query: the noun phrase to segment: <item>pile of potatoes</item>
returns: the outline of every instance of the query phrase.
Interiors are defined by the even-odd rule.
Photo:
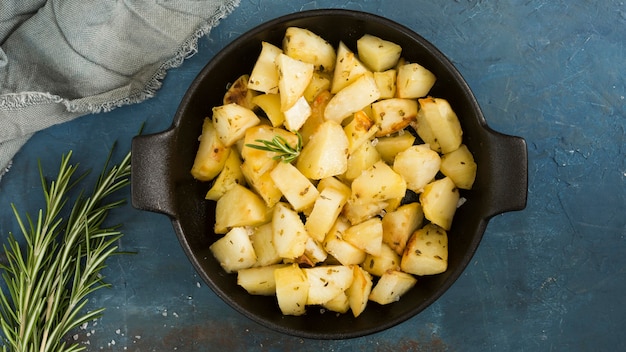
[[[212,244],[210,249],[225,271],[236,274],[238,284],[253,295],[275,295],[281,312],[287,315],[303,315],[308,306],[315,305],[340,313],[351,311],[355,317],[360,315],[371,301],[381,304],[393,303],[416,284],[418,276],[439,274],[447,269],[449,231],[457,207],[462,203],[458,189],[471,189],[476,173],[476,164],[468,148],[462,144],[462,130],[456,114],[445,99],[428,96],[436,76],[420,64],[405,61],[400,45],[371,35],[365,35],[358,40],[355,52],[340,42],[337,48],[306,28],[287,28],[281,47],[263,41],[254,69],[236,80],[225,93],[223,105],[214,107],[203,124],[199,147],[191,172],[197,180],[213,183],[205,198],[216,202],[215,233],[224,235]],[[292,161],[286,162],[275,152],[249,147],[262,141],[270,141],[277,136],[297,151]],[[409,191],[417,197],[405,197]]]

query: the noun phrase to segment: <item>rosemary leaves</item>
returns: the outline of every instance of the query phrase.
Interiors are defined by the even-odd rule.
[[[8,262],[1,268],[5,287],[0,293],[0,327],[3,332],[3,350],[54,352],[83,350],[84,346],[64,343],[64,337],[74,329],[102,314],[103,309],[84,312],[88,294],[108,285],[101,280],[100,272],[105,266],[105,261],[117,251],[117,242],[122,235],[116,227],[104,227],[103,223],[110,211],[122,205],[125,200],[107,201],[107,197],[129,185],[130,167],[130,152],[119,164],[109,168],[110,154],[90,196],[80,196],[73,204],[65,221],[65,207],[69,200],[68,192],[79,184],[85,175],[74,177],[78,166],[70,164],[71,152],[63,156],[56,179],[48,184],[39,165],[40,175],[46,204],[45,209],[41,209],[34,220],[29,216],[24,220],[12,206],[26,244],[23,249],[12,233],[8,235],[8,243],[3,246]]]
[[[296,146],[291,147],[283,136],[276,135],[270,140],[264,140],[258,139],[254,141],[261,144],[247,144],[244,146],[257,149],[276,153],[273,159],[282,161],[288,163],[290,163],[298,157],[302,148],[302,137],[300,133],[296,132],[298,139]]]

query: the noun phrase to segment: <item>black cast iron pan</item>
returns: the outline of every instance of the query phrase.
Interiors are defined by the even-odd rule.
[[[174,230],[184,250],[201,277],[215,293],[236,310],[258,323],[284,333],[307,338],[338,339],[361,336],[384,330],[402,322],[422,311],[441,296],[463,272],[477,249],[490,218],[497,214],[525,208],[527,195],[527,145],[522,138],[501,134],[489,128],[469,87],[450,61],[435,47],[410,29],[382,17],[355,11],[333,9],[295,13],[262,24],[239,37],[215,56],[199,74],[187,91],[168,130],[155,134],[135,137],[132,144],[132,205],[137,208],[165,214],[171,218]],[[473,189],[460,194],[468,200],[456,213],[449,235],[449,268],[444,274],[420,278],[417,285],[398,302],[384,306],[369,304],[364,313],[356,319],[350,314],[339,315],[310,308],[304,317],[282,316],[273,297],[252,296],[236,285],[236,275],[226,274],[209,251],[209,245],[219,237],[212,232],[215,203],[203,199],[210,184],[194,181],[189,172],[193,162],[203,119],[211,114],[211,108],[220,104],[227,86],[242,74],[250,72],[260,51],[262,40],[279,45],[288,26],[305,27],[320,35],[336,46],[340,40],[355,50],[356,40],[364,34],[372,34],[401,45],[404,57],[411,62],[417,62],[434,72],[438,79],[430,95],[447,99],[459,116],[464,132],[464,142],[473,153],[478,166],[477,176]]]

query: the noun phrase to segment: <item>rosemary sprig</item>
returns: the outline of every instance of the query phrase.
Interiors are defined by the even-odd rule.
[[[66,221],[61,214],[69,200],[68,192],[80,182],[86,174],[76,177],[77,165],[70,165],[71,152],[63,156],[56,180],[47,184],[39,163],[40,176],[46,204],[45,210],[39,210],[36,222],[27,214],[25,223],[13,204],[13,210],[26,243],[24,250],[11,232],[8,237],[8,244],[3,245],[7,263],[2,265],[5,287],[0,293],[0,327],[3,332],[4,351],[38,351],[42,352],[79,351],[86,349],[78,344],[68,344],[67,334],[82,324],[101,316],[103,308],[85,312],[84,308],[88,301],[87,295],[109,285],[103,282],[100,273],[105,266],[105,261],[117,251],[117,242],[122,235],[115,227],[102,227],[109,211],[123,204],[124,200],[106,202],[105,198],[129,185],[130,165],[130,153],[118,164],[109,169],[110,153],[91,195],[87,197],[81,192],[71,209]]]
[[[266,140],[258,139],[254,141],[261,144],[245,144],[245,146],[252,148],[276,153],[273,159],[282,161],[288,163],[290,163],[298,157],[302,149],[302,137],[300,133],[296,132],[298,140],[294,147],[290,146],[285,138],[279,135],[275,135],[271,140]]]

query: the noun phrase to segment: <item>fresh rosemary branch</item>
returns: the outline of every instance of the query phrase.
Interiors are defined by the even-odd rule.
[[[100,288],[108,286],[101,278],[100,272],[105,266],[105,261],[117,251],[117,242],[122,235],[115,227],[102,227],[109,211],[122,205],[124,200],[108,202],[105,198],[129,185],[130,165],[130,153],[118,164],[109,168],[110,153],[91,195],[86,197],[82,191],[74,204],[66,220],[62,219],[62,213],[69,200],[68,192],[80,182],[86,174],[76,177],[77,165],[70,165],[71,152],[63,156],[56,180],[46,183],[40,163],[39,167],[46,208],[39,211],[35,222],[26,214],[26,223],[12,204],[12,208],[26,243],[24,250],[11,232],[8,237],[8,244],[3,245],[8,264],[2,266],[3,272],[2,277],[6,287],[0,291],[0,327],[4,334],[4,351],[74,352],[84,350],[84,346],[66,343],[68,333],[82,324],[101,316],[103,308],[85,312],[84,308],[88,301],[87,296]]]
[[[290,146],[285,138],[279,135],[275,135],[272,140],[264,140],[258,139],[254,141],[262,144],[247,144],[244,146],[257,149],[271,152],[275,152],[277,155],[273,157],[273,159],[282,161],[288,163],[290,163],[296,159],[299,155],[302,148],[302,137],[300,133],[296,132],[298,139],[297,143],[295,147]]]

